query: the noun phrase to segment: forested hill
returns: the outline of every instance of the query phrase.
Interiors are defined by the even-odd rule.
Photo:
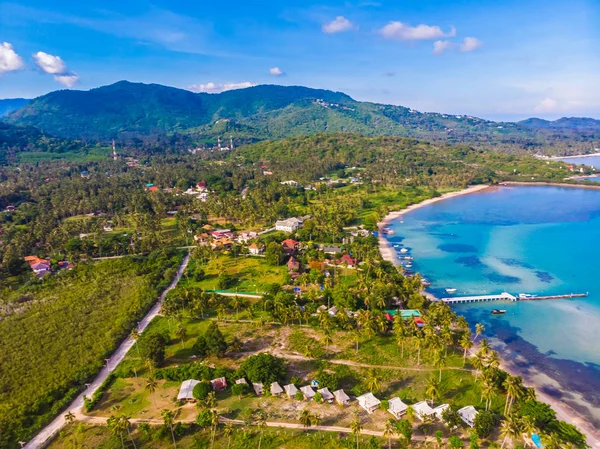
[[[532,124],[500,123],[469,116],[419,112],[405,107],[356,101],[344,93],[294,86],[263,85],[216,94],[196,93],[185,90],[154,84],[121,82],[87,91],[56,91],[35,99],[20,109],[4,118],[10,123],[33,126],[50,134],[66,138],[106,141],[113,138],[124,141],[152,136],[172,135],[179,141],[192,141],[198,143],[215,143],[217,136],[227,137],[231,134],[238,143],[326,132],[351,132],[366,135],[384,135],[410,137],[453,143],[461,142],[508,151],[527,150],[562,154],[587,151],[600,136],[600,132],[588,132],[580,134],[571,130],[532,126]]]
[[[15,98],[13,99],[0,99],[0,117],[4,116],[12,112],[17,110],[27,104],[31,100],[20,98]]]

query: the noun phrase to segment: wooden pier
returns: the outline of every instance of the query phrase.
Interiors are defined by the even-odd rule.
[[[524,295],[515,296],[507,292],[503,292],[499,294],[473,296],[453,297],[442,298],[441,301],[450,304],[475,303],[479,302],[502,301],[507,301],[514,302],[519,301],[565,299],[587,297],[589,293],[575,293],[559,295],[546,295],[542,296]]]

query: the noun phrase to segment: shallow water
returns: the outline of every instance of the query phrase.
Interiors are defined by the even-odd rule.
[[[596,170],[600,171],[600,156],[590,156],[586,157],[572,157],[560,159],[565,162],[571,164],[584,164],[596,168]],[[600,182],[600,177],[593,177],[589,178],[585,178],[586,180],[594,182]]]
[[[480,322],[485,324],[487,336],[495,340],[504,357],[514,362],[524,374],[538,370],[558,381],[563,391],[549,385],[547,392],[556,396],[579,392],[594,406],[600,406],[600,287],[600,190],[545,187],[500,187],[431,204],[411,212],[390,225],[397,233],[388,239],[409,248],[414,259],[413,268],[431,281],[430,291],[440,297],[448,296],[444,288],[458,288],[454,296],[507,292],[516,295],[520,293],[545,294],[589,293],[589,297],[577,299],[488,303],[455,306],[471,323]],[[600,424],[600,408],[585,414]],[[493,317],[489,312],[496,308],[507,309],[507,314]],[[563,400],[576,400],[573,395]]]

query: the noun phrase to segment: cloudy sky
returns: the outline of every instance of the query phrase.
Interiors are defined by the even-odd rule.
[[[300,85],[344,91],[359,100],[399,104],[420,110],[476,115],[488,118],[513,120],[531,116],[554,118],[565,116],[600,116],[600,1],[596,0],[476,0],[315,1],[311,0],[235,0],[227,2],[155,0],[151,3],[134,0],[121,1],[23,0],[11,3],[0,0],[0,98],[33,97],[61,88],[88,89],[120,80],[165,84],[197,91],[214,92],[260,84]]]

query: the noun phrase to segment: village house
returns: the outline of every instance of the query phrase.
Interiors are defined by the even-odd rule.
[[[335,254],[342,253],[343,251],[343,249],[341,247],[337,246],[331,246],[323,245],[321,248],[324,253],[333,255]]]
[[[412,406],[414,411],[416,415],[419,419],[424,420],[425,417],[431,416],[434,414],[434,410],[430,407],[427,401],[422,401],[417,403]]]
[[[261,383],[253,383],[252,385],[256,395],[258,396],[262,396],[263,394],[263,384]]]
[[[408,407],[399,397],[395,397],[389,400],[389,405],[388,412],[392,414],[396,419],[400,419],[407,411]]]
[[[252,231],[248,232],[243,232],[238,235],[237,240],[240,243],[247,243],[252,240],[258,237],[258,234],[255,232],[250,232]]]
[[[183,381],[176,399],[180,402],[197,402],[193,395],[193,390],[196,385],[200,383],[200,381],[191,379]]]
[[[244,384],[248,385],[248,384],[245,378],[240,378],[235,381],[236,384]]]
[[[339,405],[344,406],[349,404],[350,400],[349,396],[345,393],[343,389],[340,389],[333,392],[333,395],[336,401]]]
[[[263,252],[264,248],[262,244],[257,243],[253,243],[249,246],[248,247],[249,253],[253,255],[258,255]]]
[[[51,272],[51,266],[49,261],[45,259],[42,259],[36,256],[25,256],[24,260],[29,263],[31,269],[35,274],[35,275],[39,277],[43,277]]]
[[[285,254],[290,255],[296,254],[299,248],[299,242],[296,241],[292,239],[286,239],[281,243],[283,250]]]
[[[301,227],[303,222],[297,218],[294,217],[283,220],[276,221],[275,226],[276,231],[284,231],[282,232],[292,233],[296,231],[300,227]]]
[[[371,414],[380,406],[381,401],[374,396],[371,392],[370,392],[356,398],[360,406],[370,414]]]
[[[294,398],[298,390],[295,386],[294,384],[289,384],[284,386],[284,390],[286,394],[289,398]]]
[[[292,272],[297,272],[300,270],[301,266],[300,262],[299,262],[292,256],[291,256],[286,265],[289,271]]]
[[[298,186],[298,182],[293,180],[289,180],[287,181],[283,181],[279,183],[283,185],[294,186]]]
[[[449,408],[449,404],[443,404],[438,406],[433,409],[434,414],[439,420],[443,420],[443,413]]]
[[[307,385],[308,386],[304,386],[300,389],[304,396],[306,400],[312,400],[314,397],[315,393],[312,387]]]
[[[222,391],[226,389],[227,387],[227,382],[225,377],[222,377],[211,380],[210,383],[214,391]]]
[[[273,396],[277,396],[281,395],[284,391],[283,389],[277,382],[273,382],[270,387],[270,391]]]
[[[338,262],[340,264],[344,264],[348,266],[349,267],[354,267],[357,263],[357,259],[353,258],[349,255],[348,254],[344,254]]]
[[[328,389],[326,386],[325,388],[323,388],[316,391],[319,393],[320,393],[324,401],[325,401],[329,403],[333,402],[334,396]]]
[[[470,427],[473,428],[474,426],[475,419],[478,413],[478,411],[472,406],[467,406],[458,410],[458,413],[462,421]]]

